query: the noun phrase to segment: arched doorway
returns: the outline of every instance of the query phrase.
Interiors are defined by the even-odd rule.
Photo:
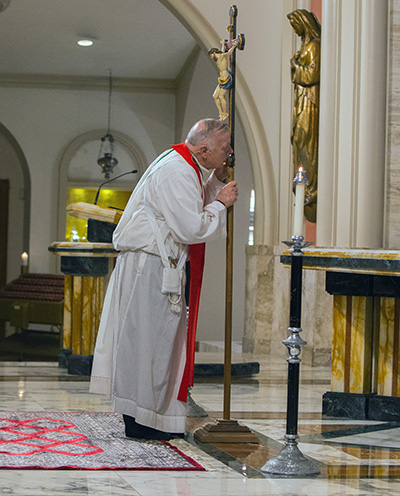
[[[3,182],[4,193],[8,188],[8,201],[3,196],[3,204],[0,210],[3,242],[0,256],[1,274],[0,287],[19,276],[21,265],[21,254],[25,252],[29,253],[30,206],[31,190],[31,182],[29,168],[24,154],[18,142],[5,126],[0,123],[0,148],[1,152],[0,169],[0,178]]]

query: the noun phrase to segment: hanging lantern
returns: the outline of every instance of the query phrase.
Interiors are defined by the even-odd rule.
[[[113,156],[114,150],[114,138],[110,132],[111,110],[112,84],[112,75],[110,69],[109,78],[109,91],[108,110],[107,133],[101,138],[101,142],[98,159],[97,161],[98,165],[102,167],[102,173],[104,173],[106,179],[110,179],[110,174],[112,174],[114,167],[118,164],[118,160]]]

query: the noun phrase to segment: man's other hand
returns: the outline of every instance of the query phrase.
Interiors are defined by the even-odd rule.
[[[216,199],[224,203],[226,207],[227,208],[228,208],[234,204],[237,200],[238,196],[238,188],[237,183],[236,181],[232,181],[222,188],[218,195]]]

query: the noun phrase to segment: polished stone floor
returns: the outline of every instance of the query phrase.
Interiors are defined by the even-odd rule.
[[[179,448],[206,468],[206,472],[130,471],[73,471],[0,470],[0,494],[16,496],[32,495],[109,496],[168,496],[173,495],[186,496],[331,495],[394,495],[400,493],[400,424],[325,418],[321,417],[321,395],[329,389],[329,367],[313,368],[302,362],[299,407],[299,447],[302,453],[311,459],[321,472],[319,476],[300,478],[270,477],[260,470],[266,462],[280,453],[284,442],[286,411],[287,364],[284,358],[244,356],[234,352],[233,362],[257,360],[260,364],[260,373],[251,377],[233,379],[229,397],[231,401],[230,416],[256,433],[258,441],[253,443],[236,443],[233,435],[229,443],[201,443],[192,436],[193,430],[213,420],[223,418],[224,386],[221,378],[198,378],[191,392],[193,400],[208,412],[209,417],[193,417],[188,420],[188,438],[173,441]],[[54,362],[0,362],[0,410],[51,411],[111,411],[109,399],[88,393],[88,378],[69,375]],[[196,363],[222,363],[223,352],[200,352],[196,358]]]

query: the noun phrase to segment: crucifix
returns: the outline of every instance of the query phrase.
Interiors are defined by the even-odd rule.
[[[224,356],[224,398],[223,419],[206,424],[194,432],[195,437],[204,442],[232,442],[232,438],[237,442],[258,442],[258,437],[245,426],[241,425],[235,420],[230,420],[231,376],[232,328],[232,310],[233,270],[233,207],[229,207],[227,214],[226,270],[225,309],[225,333]],[[236,36],[236,28],[237,8],[234,4],[230,9],[230,23],[227,29],[229,33],[229,40],[221,40],[222,50],[213,48],[208,51],[211,58],[216,61],[219,71],[218,86],[214,92],[213,97],[218,108],[220,121],[229,118],[231,146],[234,151],[235,114],[236,52],[236,48],[243,51],[245,43],[245,38],[243,34]],[[228,159],[228,182],[234,181],[234,172],[235,158],[233,152]],[[229,108],[225,99],[228,92]]]
[[[218,84],[214,92],[213,97],[219,113],[219,119],[221,121],[233,116],[234,108],[234,97],[234,87],[236,76],[236,58],[235,49],[244,50],[245,40],[244,33],[236,37],[236,24],[237,10],[236,6],[231,6],[230,11],[230,24],[227,29],[229,33],[229,40],[224,39],[220,41],[221,45],[221,49],[215,48],[211,48],[208,52],[209,56],[216,62],[219,70]],[[229,110],[227,106],[226,96],[227,92],[229,99]]]

